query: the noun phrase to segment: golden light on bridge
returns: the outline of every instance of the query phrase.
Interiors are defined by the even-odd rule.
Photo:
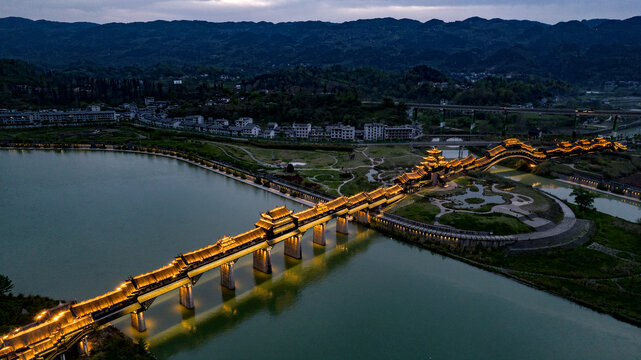
[[[403,173],[395,178],[394,182],[406,188],[414,189],[430,183],[434,185],[444,185],[448,180],[462,175],[467,172],[477,170],[485,171],[501,161],[510,158],[522,158],[528,161],[529,168],[535,168],[537,163],[561,156],[570,156],[599,151],[625,151],[627,147],[618,142],[608,141],[600,137],[593,140],[580,140],[575,143],[561,142],[555,147],[547,149],[536,149],[515,138],[507,139],[500,144],[486,151],[483,157],[475,158],[472,154],[463,159],[453,159],[448,161],[440,156],[440,150],[434,148],[426,151],[428,156],[424,157],[422,162],[417,166],[415,171]]]
[[[546,150],[538,150],[515,139],[508,139],[479,158],[470,155],[464,159],[444,160],[439,149],[431,149],[415,171],[403,174],[395,179],[396,185],[389,187],[383,187],[347,198],[343,196],[326,202],[319,202],[312,208],[295,213],[283,207],[263,213],[253,229],[235,236],[225,236],[212,244],[191,252],[179,255],[169,264],[153,271],[131,278],[120,285],[116,290],[79,303],[65,305],[65,310],[59,313],[52,319],[47,315],[61,308],[56,308],[43,311],[37,319],[46,318],[39,324],[16,329],[2,338],[0,356],[14,353],[28,360],[65,346],[71,334],[83,335],[99,322],[93,319],[95,315],[117,315],[116,310],[139,312],[142,304],[191,281],[195,282],[202,273],[218,267],[223,270],[225,266],[230,266],[240,257],[252,253],[256,255],[254,268],[266,273],[271,273],[270,249],[274,242],[284,241],[307,230],[326,223],[333,218],[337,218],[337,225],[342,224],[346,233],[348,217],[361,209],[369,209],[388,206],[429,182],[436,184],[461,175],[470,170],[486,170],[498,162],[510,157],[520,157],[532,162],[531,167],[541,161],[551,158],[607,150],[625,150],[625,146],[602,139],[569,144]],[[460,238],[447,234],[424,234],[432,238],[458,242]],[[327,263],[323,256],[315,256],[312,261],[313,266],[324,268]],[[339,244],[336,248],[340,251],[348,251]],[[149,320],[146,327],[153,327],[153,319]],[[402,229],[400,224],[391,224],[395,229]],[[321,245],[314,241],[315,247],[325,245],[325,239]],[[232,286],[237,282],[230,276]],[[236,309],[231,309],[232,313],[236,315]],[[222,307],[229,306],[227,301]],[[223,287],[228,286],[221,281]]]

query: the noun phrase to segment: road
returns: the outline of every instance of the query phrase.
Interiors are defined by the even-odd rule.
[[[587,112],[583,112],[572,109],[537,108],[506,107],[494,106],[450,105],[432,104],[420,103],[406,103],[407,107],[411,108],[428,109],[442,110],[471,111],[475,110],[484,112],[515,113],[528,113],[564,115],[574,115],[576,114],[582,116],[604,115],[633,116],[641,116],[641,110],[596,110]],[[362,105],[380,105],[382,102],[372,101],[363,101]]]

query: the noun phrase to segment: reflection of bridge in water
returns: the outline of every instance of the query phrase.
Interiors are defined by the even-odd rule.
[[[252,254],[254,268],[264,273],[271,273],[271,248],[283,241],[285,256],[297,259],[302,258],[301,237],[308,230],[312,231],[313,243],[325,246],[325,226],[332,219],[336,218],[336,233],[348,235],[348,221],[354,218],[357,222],[369,223],[371,212],[395,203],[423,186],[439,184],[473,170],[486,170],[498,162],[513,157],[519,157],[535,164],[550,158],[575,155],[606,150],[626,150],[624,145],[599,138],[593,141],[582,140],[574,144],[563,143],[552,149],[536,149],[515,139],[508,139],[478,159],[471,155],[463,159],[445,160],[436,149],[431,150],[415,171],[403,174],[395,179],[395,185],[357,194],[350,197],[343,196],[327,202],[319,202],[314,207],[295,213],[283,206],[263,213],[253,229],[235,236],[226,236],[209,246],[177,256],[171,263],[154,271],[133,277],[124,282],[115,290],[95,298],[77,303],[69,303],[41,312],[34,323],[17,329],[3,337],[0,343],[0,360],[64,357],[64,352],[76,343],[80,344],[81,351],[88,353],[86,335],[94,331],[99,327],[123,316],[130,315],[133,328],[141,332],[146,331],[145,312],[158,297],[171,291],[179,289],[179,302],[185,309],[194,309],[192,288],[205,272],[219,268],[221,286],[232,291],[235,287],[234,274],[234,264],[241,257]],[[451,241],[458,242],[454,236]]]
[[[184,349],[193,349],[198,347],[218,335],[234,327],[256,314],[266,310],[277,315],[295,304],[303,288],[320,280],[332,272],[347,264],[351,258],[367,250],[373,239],[372,235],[375,231],[359,227],[355,236],[348,237],[340,234],[336,237],[336,247],[324,253],[323,247],[315,245],[313,251],[314,255],[313,260],[305,263],[286,257],[285,269],[280,277],[264,277],[255,282],[255,288],[243,294],[235,293],[222,289],[223,300],[222,304],[202,313],[195,314],[194,310],[183,309],[183,321],[159,334],[148,339],[155,355],[161,358],[166,358]],[[261,273],[254,272],[255,276]]]

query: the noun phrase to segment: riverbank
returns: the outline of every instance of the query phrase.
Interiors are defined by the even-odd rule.
[[[543,252],[518,254],[518,256],[509,256],[504,249],[480,247],[463,247],[430,241],[424,238],[374,225],[373,228],[398,239],[512,279],[524,284],[561,297],[634,325],[641,326],[641,305],[638,300],[641,296],[641,245],[637,242],[641,235],[641,225],[632,223],[595,211],[579,212],[576,207],[570,205],[579,218],[595,222],[594,234],[591,239],[581,246],[571,249],[552,249]],[[607,244],[606,249],[616,249],[611,253],[595,250],[595,244]]]
[[[324,194],[315,194],[308,190],[299,188],[273,179],[271,181],[264,178],[259,174],[245,170],[241,170],[222,163],[216,162],[215,160],[198,158],[188,154],[176,151],[157,148],[147,148],[131,147],[131,149],[127,146],[100,145],[93,147],[88,145],[68,144],[53,146],[44,145],[40,146],[30,146],[30,144],[23,144],[20,146],[13,144],[9,146],[0,146],[0,150],[11,150],[22,151],[26,150],[45,151],[94,151],[117,152],[141,154],[169,158],[185,162],[198,167],[266,191],[310,207],[319,201],[328,200],[328,196]]]
[[[113,151],[139,153],[166,157],[176,159],[217,173],[252,186],[259,188],[288,199],[293,200],[308,206],[313,205],[313,201],[303,199],[299,196],[292,196],[290,192],[299,190],[291,189],[278,185],[275,186],[271,183],[266,184],[262,181],[257,184],[257,178],[250,178],[252,175],[248,173],[239,173],[234,169],[212,166],[212,164],[202,163],[203,159],[190,158],[188,155],[170,151],[167,153],[161,153],[165,150],[153,149],[142,150],[114,149],[76,149],[73,150],[107,151]],[[536,284],[536,279],[527,278],[532,274],[526,274],[523,276],[514,276],[509,267],[500,271],[504,274],[507,273],[512,277],[520,281]],[[560,290],[555,291],[554,284],[548,284],[544,286],[536,286],[539,288],[573,300],[572,295]],[[590,284],[603,279],[601,278],[591,278],[583,276],[579,273],[573,274],[569,280],[573,280],[587,278]],[[476,261],[482,265],[483,261],[478,262],[476,258],[488,255],[482,252],[477,253],[469,253],[466,259],[469,261]],[[599,301],[588,301],[584,304],[596,309],[603,309],[604,312],[613,313],[602,306],[598,306]],[[493,262],[500,262],[501,257],[505,257],[501,251],[500,253],[491,253]],[[606,279],[613,278],[621,278],[627,274],[617,272],[609,275]],[[577,261],[571,255],[563,254],[563,258],[569,263]],[[461,250],[445,248],[445,253],[450,253],[455,256]],[[518,257],[527,264],[531,256],[538,256],[536,255],[526,255]],[[537,269],[536,268],[523,270],[527,273],[537,274]],[[605,259],[599,259],[598,264],[603,264],[612,267]],[[574,301],[580,303],[585,303],[580,295]],[[439,250],[440,247],[426,246],[432,250]],[[494,263],[490,262],[484,265],[492,267]],[[399,238],[404,238],[405,234],[397,234]],[[558,276],[553,273],[544,275],[548,276]],[[47,150],[61,150],[53,147]],[[641,269],[637,269],[635,273],[641,273]],[[543,264],[546,260],[538,260]],[[626,316],[635,320],[635,317]],[[39,150],[43,148],[33,148]],[[489,271],[494,271],[490,267]],[[578,259],[583,258],[579,255]],[[562,252],[566,250],[557,250]]]
[[[480,354],[497,359],[513,358],[525,350],[515,339],[539,339],[555,341],[557,330],[571,335],[558,341],[559,345],[576,340],[602,344],[598,347],[607,353],[614,340],[604,340],[614,328],[638,338],[638,329],[547,294],[466,265],[386,238],[351,224],[349,237],[334,236],[333,222],[327,227],[328,247],[313,245],[309,231],[303,240],[303,263],[289,261],[282,254],[283,246],[273,248],[274,275],[264,276],[253,271],[251,257],[244,258],[237,266],[238,284],[237,296],[252,288],[257,294],[247,307],[238,307],[239,297],[222,299],[216,271],[203,277],[194,288],[197,304],[196,315],[178,311],[176,293],[154,303],[147,314],[150,324],[148,336],[160,336],[158,342],[164,342],[165,329],[172,328],[179,335],[171,343],[152,349],[160,358],[183,359],[208,359],[212,353],[247,358],[257,355],[270,359],[282,356],[282,350],[267,346],[261,337],[248,337],[247,333],[261,333],[267,327],[279,330],[278,338],[291,338],[306,332],[334,332],[340,343],[332,345],[331,357],[363,356],[362,349],[370,349],[369,357],[386,350],[409,357],[440,344],[446,352],[430,351],[430,356],[443,358],[468,357]],[[57,196],[50,197],[40,192],[25,191],[15,202],[15,214],[29,213],[30,208],[19,204],[37,203],[49,210],[51,219],[68,212],[56,205],[58,195],[70,207],[79,208],[73,221],[89,224],[96,237],[89,238],[76,226],[66,238],[74,249],[86,249],[77,245],[95,239],[83,259],[96,265],[92,273],[67,276],[61,270],[46,273],[33,267],[30,272],[48,275],[42,278],[63,278],[78,289],[90,282],[102,282],[91,287],[101,290],[120,283],[121,275],[139,271],[130,266],[133,257],[145,272],[156,262],[181,250],[192,248],[255,222],[257,209],[269,209],[285,201],[257,188],[243,186],[182,162],[159,157],[116,153],[11,151],[0,155],[2,159],[14,164],[4,168],[14,174],[11,178],[28,190],[45,181],[48,186],[41,188]],[[316,359],[329,357],[327,350],[315,347],[313,338],[288,349],[288,354]],[[354,322],[354,318],[363,319],[374,333],[391,334],[407,342],[371,348],[379,341],[361,333],[362,321]],[[347,260],[344,268],[331,271],[332,265],[322,255],[334,250]],[[126,251],[116,256],[108,250],[115,244],[147,249],[130,258]],[[86,216],[92,212],[112,227],[125,219],[127,223],[108,231]],[[292,282],[288,292],[270,287],[280,275]],[[352,246],[363,236],[373,245],[356,256]],[[201,322],[212,309],[223,315],[211,321],[222,333]],[[309,290],[300,285],[299,269],[310,269]],[[110,275],[100,267],[105,258],[118,275],[114,280],[102,280]],[[136,338],[140,334],[132,333],[128,318],[123,318],[119,325],[126,334]],[[48,256],[73,267],[80,266],[49,250]],[[507,354],[491,345],[497,341],[516,351]],[[412,334],[431,334],[424,342],[417,342]],[[329,270],[327,281],[319,281],[319,272]],[[395,291],[379,291],[388,284],[393,284]],[[636,346],[626,344],[627,354],[635,352]],[[456,336],[461,330],[478,336]],[[21,233],[20,242],[24,243],[29,234]],[[271,204],[260,202],[264,198],[272,198]],[[55,221],[62,228],[70,228],[63,222]],[[53,234],[40,232],[47,238],[54,238]],[[518,325],[526,322],[531,325],[525,329]],[[211,195],[212,188],[219,188],[218,194]],[[537,341],[531,341],[524,346],[536,346]],[[162,247],[167,243],[178,243],[172,247]],[[260,349],[251,354],[245,348]],[[16,194],[19,187],[9,187]],[[194,194],[184,194],[183,187]],[[535,352],[537,356],[545,357],[543,352]],[[62,294],[77,293],[65,290]]]

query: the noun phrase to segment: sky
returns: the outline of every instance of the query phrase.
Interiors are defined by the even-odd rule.
[[[34,19],[41,19],[71,22],[84,21],[100,23],[163,20],[203,20],[216,22],[229,21],[263,21],[278,22],[312,20],[337,22],[382,17],[407,18],[425,21],[436,18],[448,21],[462,20],[474,16],[486,18],[521,19],[533,20],[552,24],[563,21],[598,18],[621,19],[641,15],[641,0],[394,0],[254,0],[0,0],[0,17],[16,16]]]

